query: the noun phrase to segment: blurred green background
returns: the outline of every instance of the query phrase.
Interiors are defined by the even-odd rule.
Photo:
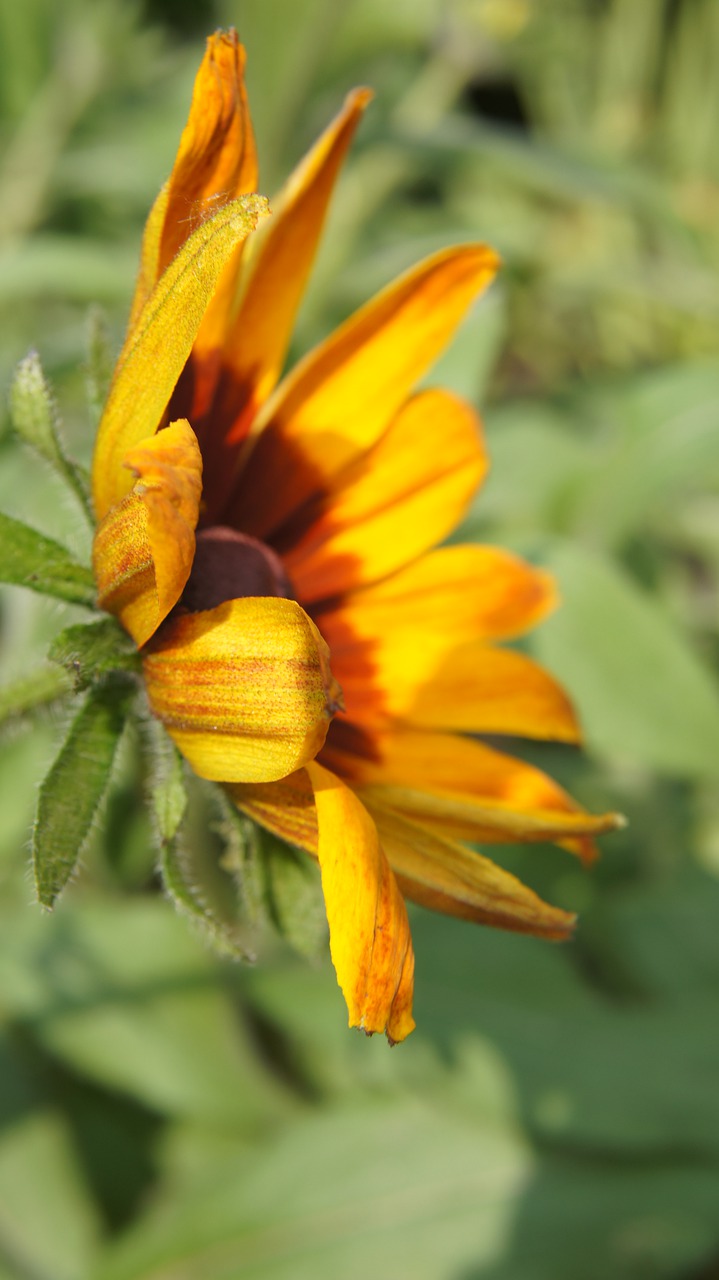
[[[16,361],[35,345],[56,388],[73,450],[87,460],[94,430],[84,391],[89,307],[102,306],[117,349],[131,295],[143,217],[171,164],[206,32],[233,23],[246,43],[264,190],[270,193],[357,82],[377,91],[344,175],[295,340],[300,353],[399,270],[445,243],[482,237],[501,250],[505,270],[433,375],[482,405],[494,468],[462,535],[512,547],[556,571],[565,604],[531,641],[531,649],[569,688],[586,722],[587,750],[516,748],[563,780],[588,807],[623,809],[629,829],[603,841],[603,860],[589,875],[556,849],[502,850],[502,860],[552,900],[582,912],[577,941],[561,948],[414,912],[418,1031],[400,1049],[350,1033],[321,936],[300,929],[296,946],[265,936],[257,968],[216,959],[157,889],[152,831],[140,808],[140,753],[128,738],[115,789],[80,876],[51,917],[34,905],[26,858],[37,783],[56,749],[63,713],[4,726],[0,761],[0,1280],[357,1280],[367,1274],[404,1280],[708,1280],[719,1275],[719,689],[717,685],[719,568],[719,4],[714,0],[92,0],[0,0],[0,379],[6,388]],[[0,506],[87,554],[87,535],[70,501],[2,426]],[[19,678],[73,611],[9,588],[0,597],[0,675]],[[316,915],[317,882],[297,868],[281,883]]]

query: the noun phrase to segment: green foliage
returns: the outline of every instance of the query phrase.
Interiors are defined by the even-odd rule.
[[[10,413],[13,426],[18,435],[43,458],[52,465],[73,491],[92,524],[93,520],[88,477],[82,468],[68,458],[62,440],[62,428],[57,408],[46,381],[36,352],[31,352],[18,366],[10,391]]]
[[[94,604],[96,589],[92,571],[75,561],[64,547],[21,522],[0,513],[0,582],[27,587],[35,591],[67,601],[90,606]]]
[[[65,668],[73,678],[77,690],[82,690],[100,678],[116,670],[137,671],[140,667],[140,660],[136,646],[113,617],[104,617],[90,624],[76,624],[64,629],[56,636],[48,652],[49,659]]]
[[[52,907],[74,870],[89,835],[94,818],[108,788],[116,753],[135,688],[115,677],[91,689],[40,789],[34,830],[32,852],[35,884],[39,902],[46,907]]]

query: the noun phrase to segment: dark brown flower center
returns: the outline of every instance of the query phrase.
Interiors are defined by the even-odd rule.
[[[292,599],[294,595],[291,583],[285,572],[281,561],[272,549],[259,540],[219,524],[202,530],[197,534],[195,555],[191,574],[183,593],[181,603],[188,611],[195,612],[211,609],[229,600],[253,596],[274,596]]]

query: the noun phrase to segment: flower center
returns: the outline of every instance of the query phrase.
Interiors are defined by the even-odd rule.
[[[293,588],[276,553],[263,542],[219,524],[202,530],[196,536],[196,549],[191,573],[181,599],[182,605],[191,612],[209,610],[229,600],[252,596],[276,596],[290,599],[294,598]]]

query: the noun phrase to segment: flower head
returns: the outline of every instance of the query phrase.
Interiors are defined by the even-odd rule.
[[[319,858],[335,968],[352,1024],[399,1041],[412,1030],[413,955],[404,898],[471,920],[557,939],[570,933],[574,917],[545,903],[516,879],[467,844],[551,839],[589,860],[592,834],[615,825],[612,816],[590,817],[542,772],[467,735],[508,734],[575,742],[579,731],[569,701],[549,675],[522,653],[497,646],[532,627],[556,602],[548,575],[495,547],[438,547],[460,518],[487,469],[480,424],[470,406],[447,391],[415,388],[498,268],[496,253],[482,244],[460,245],[428,258],[380,293],[281,378],[288,342],[339,168],[370,94],[356,90],[268,208],[257,194],[256,156],[243,79],[244,52],[233,32],[210,37],[174,167],[149,216],[129,328],[100,426],[92,467],[97,521],[93,559],[101,606],[117,616],[141,648],[149,704],[199,775],[225,784],[236,803],[252,818]]]

